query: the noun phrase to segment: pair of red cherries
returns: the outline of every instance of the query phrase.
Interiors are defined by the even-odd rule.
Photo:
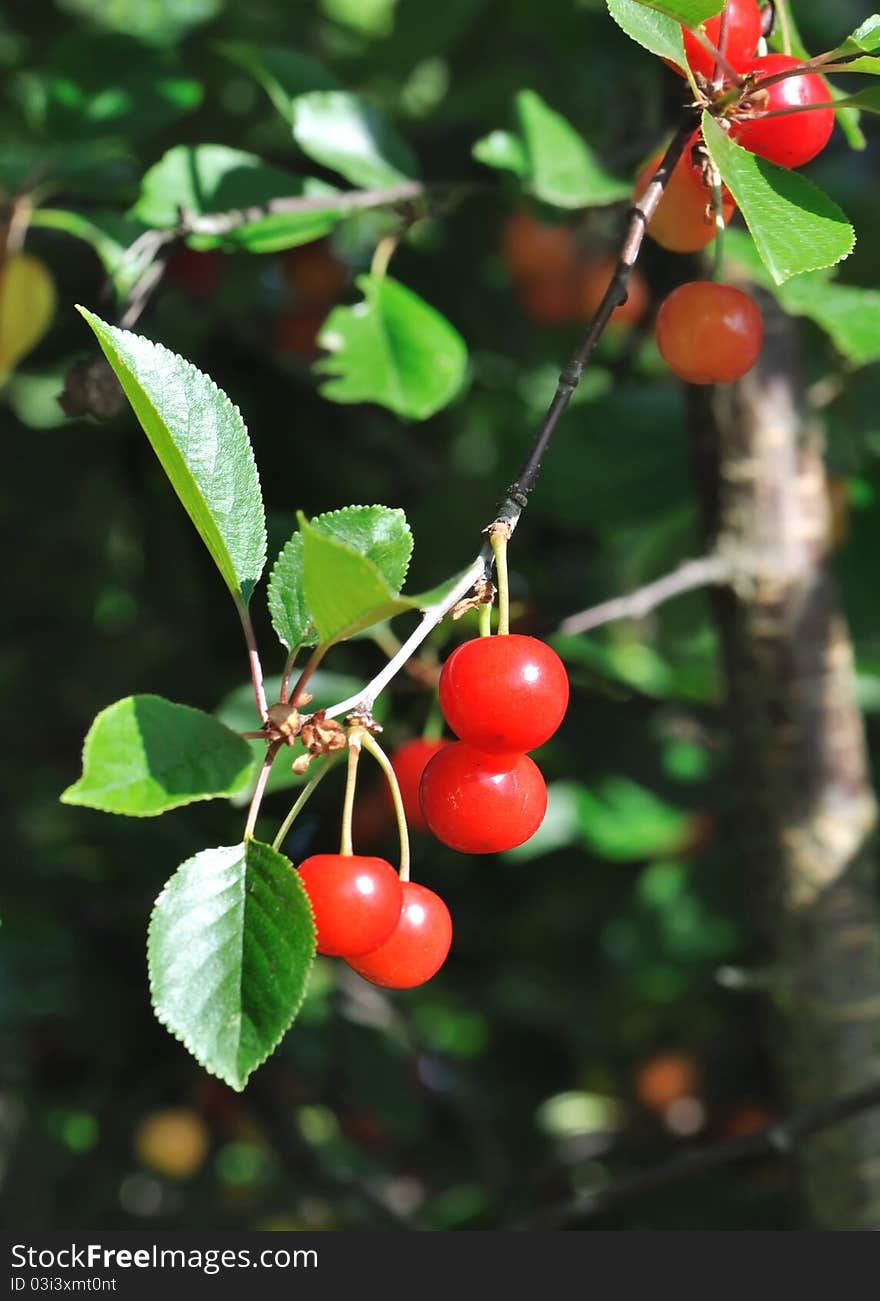
[[[532,836],[546,812],[547,792],[541,773],[525,751],[542,745],[560,724],[568,702],[568,680],[563,664],[549,647],[533,638],[514,634],[475,639],[457,648],[445,663],[440,682],[440,701],[445,719],[461,741],[412,741],[398,752],[393,762],[409,819],[417,829],[429,829],[443,842],[464,853],[485,853],[514,847]],[[447,906],[436,893],[411,881],[402,881],[387,860],[360,855],[320,854],[302,862],[298,873],[313,908],[319,954],[342,957],[354,970],[373,984],[398,989],[418,986],[433,976],[444,962],[451,944],[452,924]],[[414,811],[416,788],[419,792],[421,817]]]

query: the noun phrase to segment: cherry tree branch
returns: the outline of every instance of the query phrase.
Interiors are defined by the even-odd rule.
[[[561,419],[564,414],[614,310],[626,301],[628,281],[640,251],[647,226],[659,203],[671,176],[698,124],[699,118],[697,109],[688,109],[653,176],[634,206],[623,240],[615,272],[579,346],[560,375],[555,393],[530,449],[497,512],[496,519],[515,526],[536,483],[544,456]]]
[[[620,619],[639,619],[672,598],[706,586],[727,584],[733,578],[733,567],[727,559],[717,554],[713,554],[685,562],[675,570],[631,593],[612,599],[568,617],[559,625],[558,632],[564,634],[579,634]]]
[[[530,1230],[559,1228],[569,1223],[595,1217],[622,1203],[700,1175],[741,1161],[775,1155],[787,1155],[803,1140],[867,1111],[880,1107],[880,1082],[875,1082],[865,1088],[803,1110],[784,1120],[752,1133],[704,1147],[691,1149],[650,1169],[634,1172],[592,1192],[582,1192],[541,1212],[530,1220],[513,1227]]]

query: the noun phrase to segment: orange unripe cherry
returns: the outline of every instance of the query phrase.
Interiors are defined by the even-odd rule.
[[[711,210],[712,194],[702,175],[701,168],[692,161],[692,149],[698,138],[695,134],[673,171],[658,205],[647,227],[648,234],[662,247],[672,252],[697,252],[713,240],[717,232],[713,214]],[[639,173],[633,191],[634,200],[637,204],[664,156],[662,150],[652,156]],[[736,205],[726,189],[722,194],[722,211],[725,224],[731,219]]]
[[[741,378],[754,364],[760,352],[763,339],[762,317],[757,305],[749,295],[734,287],[709,281],[692,281],[681,285],[670,294],[661,306],[656,322],[656,338],[661,355],[676,375],[692,385],[730,382]]]

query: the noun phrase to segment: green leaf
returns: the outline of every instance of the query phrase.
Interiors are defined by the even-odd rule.
[[[213,381],[181,357],[144,338],[109,325],[82,307],[77,307],[97,337],[173,487],[209,551],[235,600],[246,606],[263,570],[266,547],[265,519],[259,480],[248,435],[239,411]]]
[[[59,6],[69,12],[87,17],[90,21],[134,37],[141,41],[158,44],[170,44],[180,39],[190,28],[208,21],[215,16],[223,4],[223,0],[149,0],[148,5],[142,0],[59,0]]]
[[[154,695],[140,695],[124,698],[102,711],[93,722],[84,743],[82,777],[61,794],[62,802],[135,817],[154,816],[187,803],[234,794],[249,781],[252,759],[248,743],[211,715]]]
[[[466,374],[467,352],[465,343],[453,326],[424,300],[392,278],[363,275],[355,281],[365,298],[359,304],[334,308],[319,334],[319,344],[332,355],[315,364],[316,372],[334,377],[322,385],[322,395],[331,400],[346,403],[373,401],[405,417],[425,419],[449,403],[460,391]]]
[[[300,529],[303,539],[303,592],[321,643],[331,643],[347,638],[364,628],[412,608],[411,601],[397,596],[373,561],[349,545],[327,534],[300,515]]]
[[[276,199],[304,197],[327,200],[327,207],[299,213],[269,213],[222,233],[191,236],[187,242],[199,250],[231,244],[251,252],[271,252],[309,242],[329,232],[342,215],[332,204],[337,191],[319,180],[302,178],[267,164],[253,154],[219,145],[178,145],[169,150],[142,178],[140,196],[130,214],[150,227],[173,228],[178,224],[180,209],[190,216],[225,214],[261,207]]]
[[[296,97],[312,91],[341,89],[340,84],[330,71],[317,61],[309,56],[288,48],[256,45],[248,42],[220,42],[217,47],[222,54],[237,64],[259,83],[280,115],[292,126],[294,117],[293,102]]]
[[[522,90],[516,96],[516,109],[522,139],[497,131],[474,145],[474,156],[492,166],[512,169],[538,199],[566,209],[608,204],[630,195],[631,185],[612,176],[600,166],[584,140],[565,118],[553,110],[532,90]]]
[[[762,260],[776,284],[780,284],[795,275],[833,265],[849,255],[854,247],[855,233],[841,210],[823,192],[797,172],[777,166],[736,145],[709,115],[704,112],[702,126],[704,138],[712,158],[742,213]]]
[[[719,14],[724,6],[724,0],[639,0],[643,6],[664,14],[676,21],[691,28],[695,28],[710,18]]]
[[[320,515],[311,519],[310,524],[312,528],[345,544],[367,558],[375,565],[392,593],[399,593],[405,580],[413,548],[413,538],[403,510],[378,505],[364,506],[354,505]]]
[[[835,283],[827,270],[797,276],[780,286],[775,284],[758,257],[752,241],[744,232],[732,230],[725,235],[725,256],[746,270],[756,283],[772,292],[787,314],[808,317],[828,334],[839,351],[852,365],[861,366],[880,360],[880,291]]]
[[[309,641],[315,640],[312,630],[312,622],[302,588],[303,554],[303,541],[300,533],[296,532],[283,547],[271,572],[267,592],[267,602],[274,629],[282,644],[291,652]]]
[[[683,68],[686,66],[682,32],[679,22],[635,0],[607,0],[607,7],[612,18],[630,38],[650,52]]]
[[[184,74],[173,53],[145,48],[143,44],[127,35],[98,33],[92,30],[70,33],[52,47],[46,68],[25,73],[17,87],[26,115],[51,141],[92,140],[101,136],[137,137],[158,130],[199,106],[203,91],[199,82]]]
[[[302,1003],[315,951],[315,928],[309,900],[288,858],[252,839],[244,844],[205,850],[183,863],[165,886],[154,907],[149,928],[148,957],[152,1001],[157,1018],[205,1068],[237,1091],[243,1090],[251,1073],[270,1055],[292,1023]]]
[[[408,146],[397,134],[379,109],[345,91],[317,91],[296,97],[293,103],[293,136],[302,151],[315,161],[342,175],[353,185],[363,188],[382,188],[415,177],[418,173],[416,161]]]
[[[511,172],[523,181],[528,179],[530,172],[529,161],[524,143],[520,138],[511,132],[496,129],[475,143],[472,150],[473,157],[484,165]]]
[[[313,529],[344,544],[369,560],[379,573],[391,595],[399,593],[405,579],[413,546],[412,536],[403,511],[382,506],[351,506],[315,517],[310,522]],[[303,589],[304,547],[302,533],[296,532],[282,550],[271,575],[268,591],[268,603],[274,627],[283,645],[292,650],[308,641],[314,643],[313,622]]]
[[[592,789],[580,788],[577,800],[577,820],[584,843],[592,852],[612,861],[632,861],[649,857],[661,857],[680,850],[688,838],[689,814],[668,804],[649,790],[622,776],[609,776]]]
[[[867,57],[855,60],[847,65],[846,72],[862,72],[877,75],[880,71],[880,19],[880,15],[874,14],[867,19],[839,46],[834,50],[828,61],[836,62],[838,57],[848,57],[863,52]]]

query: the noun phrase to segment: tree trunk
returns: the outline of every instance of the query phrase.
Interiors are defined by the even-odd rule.
[[[860,1088],[880,1077],[880,951],[871,834],[876,819],[862,719],[856,704],[852,648],[828,565],[829,515],[820,429],[803,419],[794,329],[769,300],[763,304],[768,334],[760,364],[739,384],[717,391],[691,390],[696,467],[710,535],[717,549],[731,560],[736,576],[732,588],[718,591],[715,607],[726,667],[741,800],[740,820],[757,921],[772,975],[769,1005],[770,1049],[788,1105],[797,1109]],[[794,1158],[808,1223],[825,1230],[880,1229],[880,1113],[872,1110],[805,1142]]]

